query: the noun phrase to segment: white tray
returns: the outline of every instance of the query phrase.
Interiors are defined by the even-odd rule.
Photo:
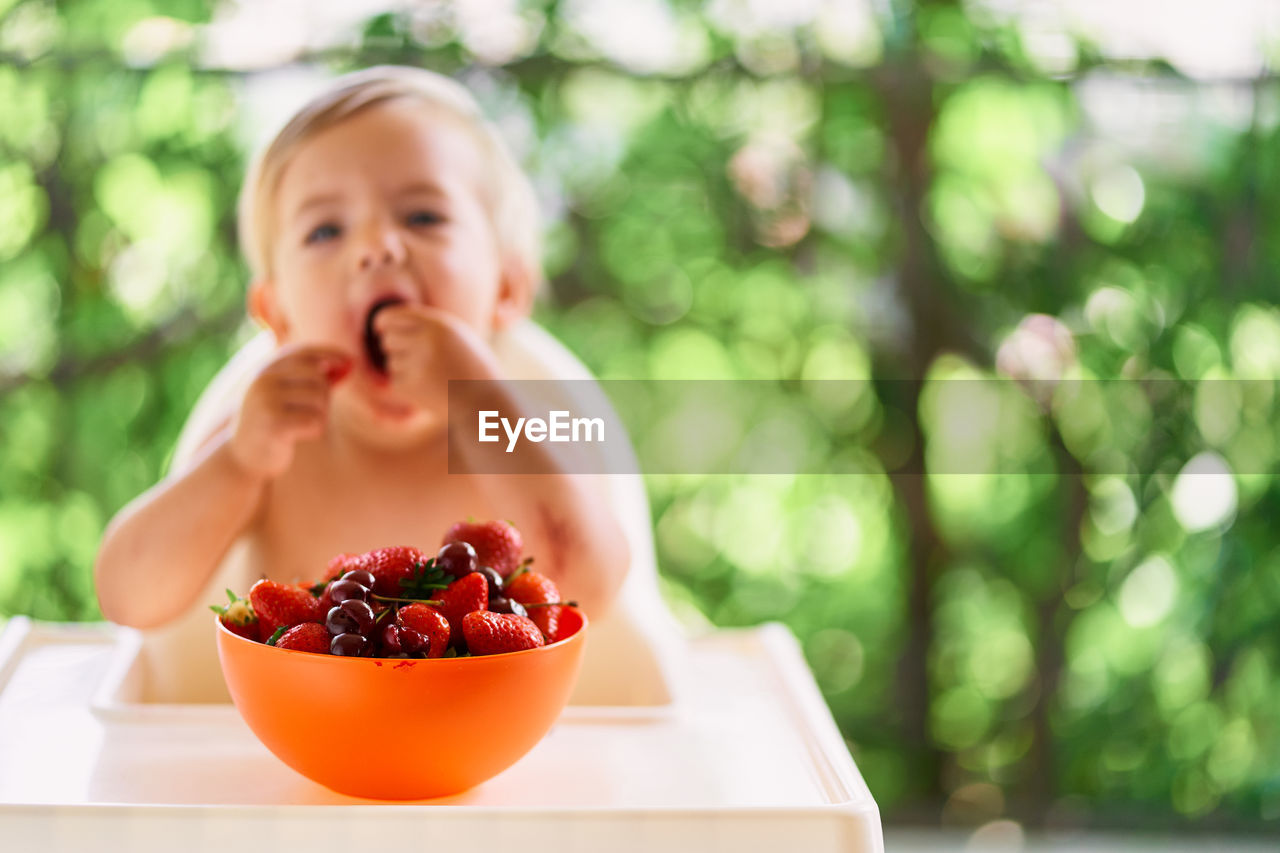
[[[129,703],[134,647],[129,634],[109,625],[52,625],[17,617],[0,633],[0,836],[5,850],[124,850],[375,849],[431,849],[445,841],[451,850],[576,851],[882,851],[879,811],[852,761],[789,631],[780,625],[713,633],[688,643],[688,684],[671,706],[569,707],[536,749],[499,776],[465,794],[416,804],[387,804],[338,795],[300,776],[275,758],[254,738],[231,705],[165,705]]]

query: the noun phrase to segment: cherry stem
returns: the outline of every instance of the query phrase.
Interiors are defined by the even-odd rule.
[[[525,604],[523,605],[526,610],[531,608],[540,607],[545,607],[563,605],[574,607],[579,607],[576,601],[558,601],[556,602],[548,602]]]
[[[427,599],[404,598],[384,596],[375,593],[371,596],[378,601],[389,602],[419,603],[436,606],[441,606],[444,602],[439,600]]]

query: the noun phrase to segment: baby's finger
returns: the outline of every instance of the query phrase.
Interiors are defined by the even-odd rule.
[[[403,337],[397,337],[387,336],[383,342],[383,351],[388,361],[395,359],[404,357],[407,353],[412,352],[415,348],[413,339],[406,339]]]
[[[413,359],[421,361],[427,361],[431,360],[436,350],[436,346],[434,342],[423,336],[415,335],[395,338],[389,338],[384,348],[388,361],[394,360]]]
[[[419,305],[398,304],[379,311],[375,316],[373,322],[374,330],[380,334],[386,334],[393,330],[409,330],[424,327],[446,315],[440,309]]]
[[[403,381],[412,377],[416,360],[411,358],[405,353],[389,353],[387,360],[387,372],[393,381]]]
[[[335,358],[328,356],[315,357],[288,361],[278,366],[277,376],[290,381],[314,381],[327,386],[333,385],[349,374],[354,362],[348,357]]]
[[[317,375],[313,373],[302,374],[304,375],[286,374],[274,378],[274,387],[280,394],[289,394],[297,392],[308,392],[318,395],[326,394],[330,386],[324,375]]]
[[[378,311],[372,318],[372,326],[375,331],[381,334],[390,326],[398,325],[400,319],[413,316],[412,310],[405,302],[388,306]]]
[[[327,344],[301,344],[291,353],[290,357],[305,360],[338,362],[353,359],[353,354],[344,348]]]
[[[419,378],[425,375],[430,365],[434,363],[431,350],[410,347],[400,349],[389,350],[387,354],[387,362],[388,372],[393,380],[406,380]]]
[[[300,421],[323,420],[325,413],[324,408],[304,402],[288,403],[281,406],[277,416],[280,423],[286,426]]]
[[[299,387],[283,390],[279,398],[279,406],[281,410],[296,409],[310,409],[322,412],[326,411],[328,406],[328,386],[322,384],[319,389],[308,387]]]
[[[420,326],[409,328],[396,328],[389,331],[382,337],[382,347],[389,357],[414,352],[429,354],[437,345],[436,338],[429,329]]]
[[[278,423],[281,429],[289,435],[295,438],[315,437],[322,433],[325,425],[324,412],[312,406],[298,406],[288,405],[282,409],[278,417]]]
[[[330,385],[338,383],[348,375],[350,374],[353,366],[353,361],[349,359],[342,363],[330,365],[326,370],[325,378]]]
[[[326,372],[332,368],[338,368],[345,365],[349,366],[354,360],[354,355],[342,349],[326,345],[306,345],[287,352],[276,362],[281,369],[290,372],[295,371]]]

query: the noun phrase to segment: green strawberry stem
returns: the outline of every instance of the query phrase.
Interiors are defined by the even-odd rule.
[[[414,574],[408,578],[402,578],[400,582],[400,592],[402,597],[412,598],[416,596],[418,600],[429,599],[432,591],[447,588],[451,580],[442,569],[435,565],[434,557],[422,562],[414,563]],[[386,598],[379,596],[374,596],[382,600]]]
[[[244,601],[250,616],[256,619],[256,614],[254,614],[252,608],[247,599],[241,599],[229,588],[225,590],[230,602],[225,605],[209,605],[211,610],[220,616],[226,616],[230,608],[240,601]]]

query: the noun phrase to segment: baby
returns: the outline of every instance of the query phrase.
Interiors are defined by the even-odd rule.
[[[449,474],[447,380],[486,379],[484,401],[454,395],[453,406],[523,414],[491,345],[495,335],[527,316],[540,275],[536,210],[531,186],[463,87],[436,74],[409,68],[375,68],[342,77],[293,117],[255,161],[241,190],[240,234],[254,277],[248,296],[249,312],[270,330],[278,347],[238,403],[220,414],[192,459],[123,509],[108,527],[94,569],[101,612],[115,622],[144,629],[168,625],[214,602],[203,598],[232,546],[242,543],[250,574],[287,582],[315,580],[334,555],[405,543],[433,549],[449,525],[464,518],[510,520],[522,533],[527,554],[595,619],[607,612],[628,570],[629,551],[618,522],[582,476],[567,474],[548,457],[540,475],[518,476],[466,473],[466,444]]]

